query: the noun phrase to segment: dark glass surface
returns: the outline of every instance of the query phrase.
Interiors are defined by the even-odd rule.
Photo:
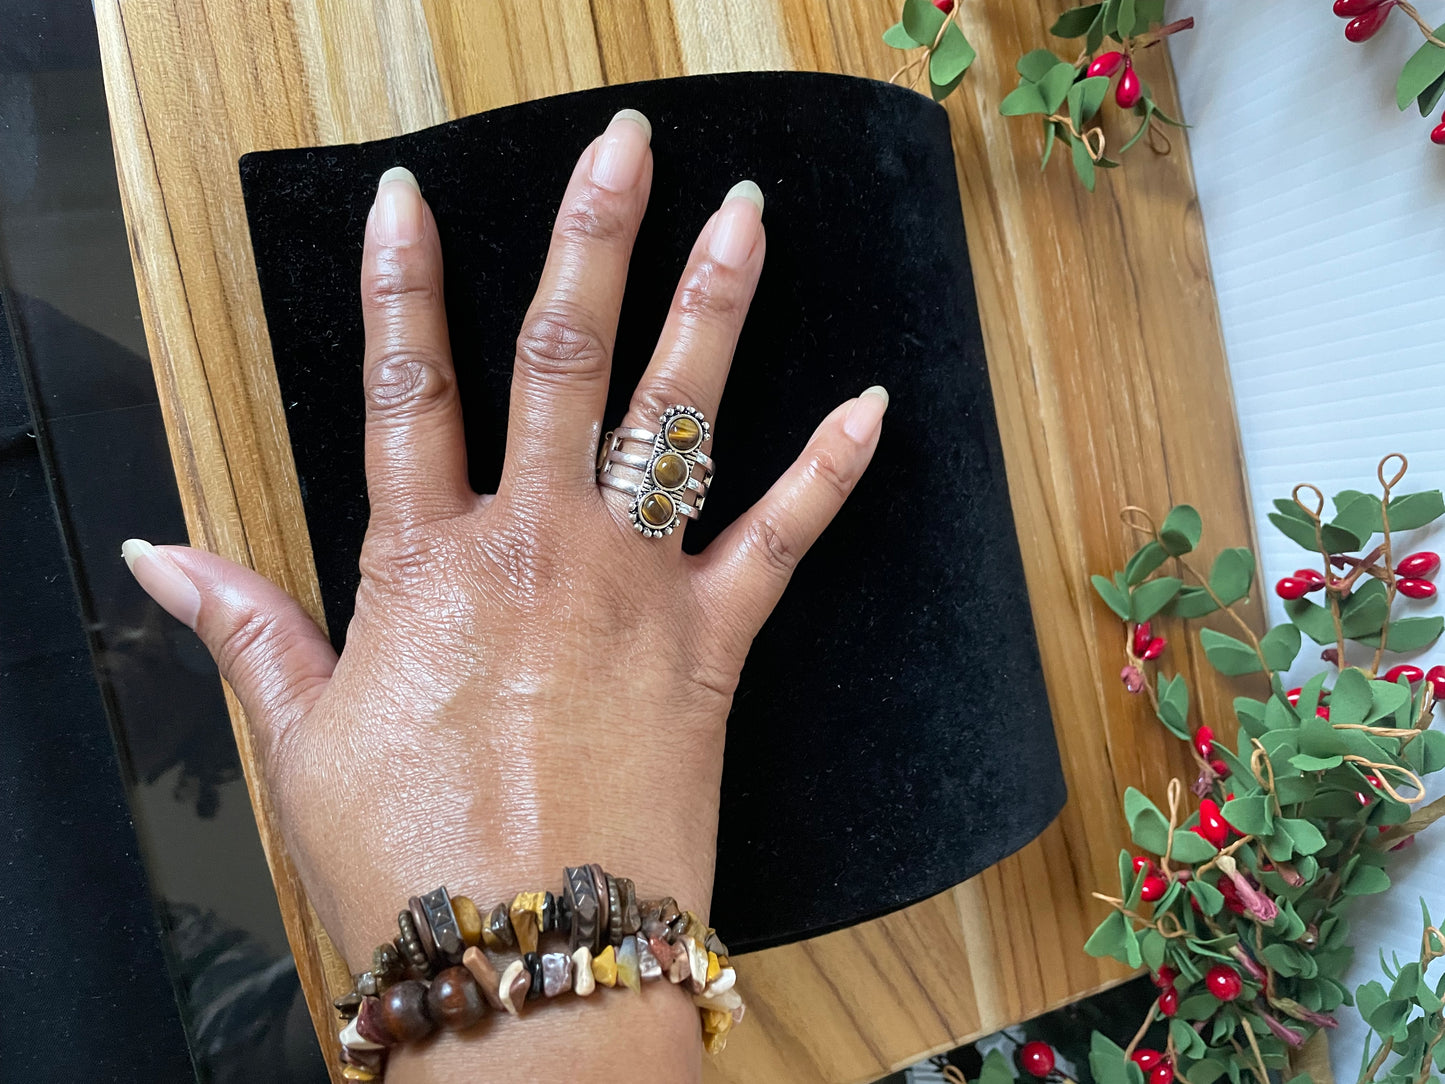
[[[7,1005],[0,1013],[0,1081],[322,1081],[327,1077],[305,1010],[249,805],[215,669],[196,638],[153,605],[131,580],[118,553],[125,537],[184,542],[185,530],[148,357],[120,208],[92,12],[85,0],[0,0],[0,560],[0,813],[7,840],[0,886],[0,970],[7,978]]]

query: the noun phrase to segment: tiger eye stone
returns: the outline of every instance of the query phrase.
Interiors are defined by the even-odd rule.
[[[510,921],[509,907],[508,903],[499,903],[490,911],[482,932],[483,942],[487,948],[497,952],[504,952],[516,945],[516,937]]]
[[[672,521],[675,511],[672,499],[660,492],[651,492],[644,496],[639,505],[639,514],[642,521],[646,526],[656,529],[660,529],[666,526]]]
[[[668,452],[660,456],[654,464],[652,473],[657,484],[665,489],[677,489],[685,484],[689,471],[686,461],[676,453]]]
[[[668,425],[666,431],[666,440],[671,447],[682,452],[692,451],[701,443],[702,433],[700,425],[693,417],[686,415],[678,415]]]
[[[465,947],[475,947],[482,939],[483,920],[479,911],[471,899],[464,896],[458,896],[451,899],[452,906],[459,932]]]

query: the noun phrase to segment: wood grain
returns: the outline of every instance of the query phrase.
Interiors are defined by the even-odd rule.
[[[1037,123],[999,117],[996,104],[1013,85],[1012,59],[1041,43],[1063,3],[964,3],[962,21],[981,58],[949,105],[976,284],[1019,534],[1071,799],[1059,821],[1023,852],[957,889],[884,919],[742,961],[752,1016],[708,1074],[713,1082],[866,1081],[931,1052],[1083,996],[1123,976],[1079,950],[1102,911],[1088,893],[1109,883],[1125,834],[1118,803],[1130,783],[1161,797],[1168,777],[1187,769],[1183,751],[1118,683],[1122,628],[1090,594],[1087,574],[1114,566],[1133,543],[1116,512],[1129,502],[1159,509],[1185,498],[1206,512],[1205,562],[1218,548],[1252,541],[1237,430],[1185,139],[1159,159],[1141,147],[1090,196],[1061,163],[1040,174]],[[320,614],[319,596],[247,236],[235,160],[247,150],[374,138],[510,102],[601,84],[735,68],[807,68],[886,78],[900,61],[877,37],[897,13],[887,0],[595,0],[95,0],[118,170],[149,343],[192,542],[258,568]],[[348,979],[304,897],[267,800],[244,717],[230,700],[236,735],[287,929],[323,1045],[335,1045],[330,998]],[[1216,714],[1236,691],[1214,677],[1179,629],[1164,628],[1202,709]],[[1172,80],[1162,48],[1144,60],[1143,73],[1172,106]]]

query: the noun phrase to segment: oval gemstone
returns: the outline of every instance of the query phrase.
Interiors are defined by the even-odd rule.
[[[657,484],[666,489],[677,489],[685,484],[689,471],[686,461],[676,453],[668,452],[660,456],[654,464],[652,473]]]
[[[665,494],[658,492],[651,492],[644,496],[639,505],[639,515],[644,525],[656,529],[665,528],[674,518],[674,505],[672,499]]]
[[[702,435],[701,427],[695,418],[687,415],[679,415],[668,424],[666,431],[666,440],[676,451],[687,452],[693,450],[701,443]]]

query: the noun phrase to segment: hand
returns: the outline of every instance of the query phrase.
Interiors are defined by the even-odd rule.
[[[635,881],[642,897],[668,895],[705,915],[713,873],[725,722],[744,657],[802,555],[835,514],[872,457],[888,396],[878,387],[842,404],[824,419],[795,464],[753,508],[696,557],[682,553],[680,534],[647,540],[631,529],[627,495],[597,486],[594,473],[623,284],[651,182],[650,124],[639,113],[624,110],[582,154],[562,201],[542,279],[518,338],[504,469],[495,496],[469,489],[462,421],[446,327],[438,230],[410,172],[396,168],[383,175],[367,226],[361,283],[365,330],[366,468],[371,509],[354,616],[341,657],[294,599],[252,571],[198,550],[128,541],[123,552],[139,583],[169,612],[198,631],[245,708],[284,835],[322,922],[355,971],[369,966],[371,947],[396,935],[395,915],[409,897],[443,884],[486,908],[525,889],[560,887],[562,866],[594,861]],[[765,253],[761,193],[743,181],[705,224],[689,259],[656,348],[623,424],[654,429],[666,404],[693,404],[712,420]],[[566,1000],[527,1020],[459,1033],[392,1057],[391,1080],[423,1079],[435,1064],[512,1058],[531,1075],[608,1040],[618,1045],[606,1066],[583,1058],[567,1078],[649,1080],[694,1080],[700,1072],[695,1009],[676,991],[652,988],[622,1009]]]

